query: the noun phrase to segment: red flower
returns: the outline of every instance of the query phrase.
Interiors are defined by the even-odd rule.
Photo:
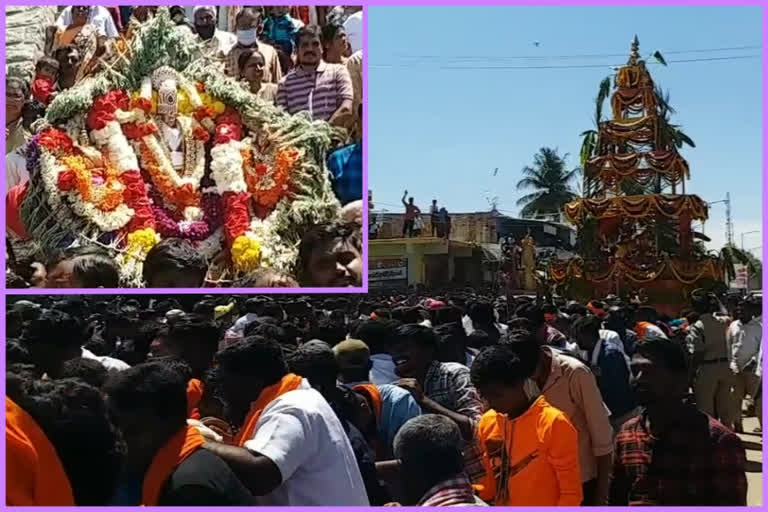
[[[203,142],[207,142],[210,138],[210,134],[203,128],[199,126],[198,126],[194,128],[193,134],[194,138],[198,140]]]
[[[240,140],[242,136],[241,130],[241,126],[233,123],[218,123],[215,128],[215,144],[223,144],[235,140]]]
[[[130,232],[148,227],[155,229],[156,226],[154,213],[147,194],[146,186],[141,176],[140,171],[137,170],[133,171],[128,171],[120,175],[121,181],[125,187],[123,195],[126,205],[134,210],[134,215],[126,228],[126,232]]]
[[[125,110],[129,110],[130,106],[130,99],[125,91],[121,90],[112,90],[105,94],[96,98],[88,114],[86,122],[90,130],[96,130],[103,129],[108,122],[115,119],[115,111],[118,109]]]
[[[227,107],[224,113],[217,118],[217,123],[231,123],[239,125],[242,125],[242,121],[239,113],[235,110],[230,107]]]
[[[225,192],[222,196],[222,201],[224,205],[225,231],[228,243],[231,245],[234,240],[248,230],[250,222],[250,215],[248,209],[249,194],[246,192],[234,193],[236,192]]]
[[[211,107],[203,105],[203,106],[198,107],[195,111],[193,115],[195,119],[199,122],[206,118],[213,118],[215,115],[215,111]]]
[[[74,172],[70,170],[66,170],[59,173],[57,183],[59,190],[64,191],[68,191],[73,190],[76,186],[76,177]]]
[[[126,123],[122,125],[122,129],[126,137],[131,140],[137,139],[157,132],[156,126],[152,123],[132,123]]]
[[[134,99],[132,103],[132,108],[138,108],[144,111],[146,115],[150,115],[152,106],[151,100],[143,97],[139,97]]]
[[[40,144],[42,145],[51,151],[58,151],[67,154],[72,152],[73,148],[73,143],[69,136],[62,130],[55,128],[48,128],[41,133]]]

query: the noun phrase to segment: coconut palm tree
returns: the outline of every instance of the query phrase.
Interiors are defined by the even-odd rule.
[[[762,266],[760,261],[747,251],[743,251],[731,244],[728,244],[722,248],[718,255],[725,268],[728,283],[735,278],[735,264],[741,264],[746,266],[750,277],[762,272]]]
[[[521,216],[525,218],[530,218],[537,214],[556,214],[562,211],[565,204],[577,198],[575,191],[571,188],[571,183],[577,175],[581,172],[580,167],[568,170],[566,166],[567,154],[560,156],[555,148],[542,147],[534,157],[533,166],[527,166],[522,169],[523,178],[517,182],[517,190],[532,190],[532,192],[518,199],[517,206],[522,207]]]

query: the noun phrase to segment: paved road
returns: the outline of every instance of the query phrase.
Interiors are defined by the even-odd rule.
[[[748,485],[747,506],[762,506],[762,434],[754,434],[753,431],[759,424],[756,417],[744,418],[744,430],[748,433],[739,435],[746,449],[747,455],[747,477]]]

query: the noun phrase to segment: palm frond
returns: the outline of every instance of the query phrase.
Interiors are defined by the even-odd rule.
[[[517,182],[516,189],[518,190],[547,188],[544,182],[535,178],[523,178]]]
[[[516,201],[516,206],[525,206],[531,204],[540,199],[547,193],[545,192],[536,192],[523,196]]]
[[[605,100],[610,96],[611,82],[610,77],[606,77],[600,82],[598,94],[596,100],[595,123],[598,127],[602,119],[602,110]]]

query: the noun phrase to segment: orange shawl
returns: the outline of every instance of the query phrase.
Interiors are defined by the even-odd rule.
[[[638,338],[642,340],[646,338],[646,331],[649,326],[653,326],[653,324],[649,322],[638,322],[635,327],[635,332]]]
[[[75,506],[73,490],[55,449],[33,418],[6,396],[6,503],[10,506]]]
[[[168,479],[178,466],[184,462],[189,456],[202,447],[205,442],[203,437],[195,427],[186,426],[181,429],[157,452],[144,478],[142,492],[142,506],[154,506],[158,504],[161,492]]]
[[[200,419],[200,413],[198,409],[199,404],[203,396],[204,389],[203,384],[199,379],[192,379],[188,382],[187,391],[186,390],[187,395],[188,417],[194,419]]]
[[[376,385],[372,384],[361,384],[354,386],[353,391],[363,394],[372,406],[377,425],[379,424],[381,418],[382,404],[381,395]]]
[[[272,402],[284,394],[294,390],[299,389],[303,378],[290,372],[284,376],[279,382],[262,390],[256,401],[252,402],[250,410],[241,429],[235,439],[236,446],[242,446],[253,437],[257,423],[264,409]]]

